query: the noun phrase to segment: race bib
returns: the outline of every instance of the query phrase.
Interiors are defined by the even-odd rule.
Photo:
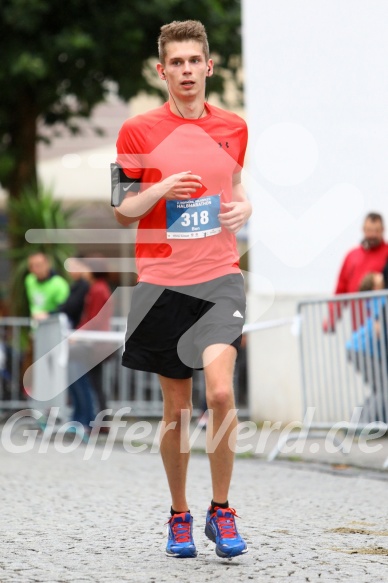
[[[218,215],[220,212],[220,194],[182,201],[180,200],[166,200],[167,236],[168,239],[190,239],[207,237],[215,235],[221,232],[221,226],[219,222]]]

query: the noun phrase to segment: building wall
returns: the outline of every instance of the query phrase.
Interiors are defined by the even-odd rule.
[[[247,119],[250,135],[248,164],[244,178],[255,210],[250,225],[250,264],[249,321],[254,320],[256,310],[272,289],[272,304],[260,317],[294,315],[296,301],[307,294],[329,294],[333,289],[344,254],[360,241],[362,220],[367,211],[379,211],[388,219],[388,107],[388,77],[385,70],[388,57],[388,39],[386,32],[388,5],[386,1],[342,0],[243,0],[243,29]],[[298,357],[294,338],[283,329],[251,335],[251,408],[254,419],[289,420],[297,415],[300,408],[300,384],[296,363]]]

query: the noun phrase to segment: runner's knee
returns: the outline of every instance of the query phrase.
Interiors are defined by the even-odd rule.
[[[175,421],[179,427],[186,420],[190,421],[192,413],[192,401],[181,401],[181,402],[168,405],[165,404],[164,409],[164,419],[170,423]]]
[[[217,409],[234,406],[234,402],[233,393],[230,387],[218,387],[214,389],[209,391],[208,390],[206,397],[207,405],[209,409]]]

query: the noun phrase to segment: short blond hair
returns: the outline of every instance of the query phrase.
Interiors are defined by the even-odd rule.
[[[206,61],[209,59],[209,47],[206,30],[204,26],[200,21],[190,20],[184,21],[174,21],[161,27],[161,32],[158,41],[158,47],[159,59],[162,64],[165,64],[166,50],[166,46],[169,42],[196,41],[202,44],[204,54]]]

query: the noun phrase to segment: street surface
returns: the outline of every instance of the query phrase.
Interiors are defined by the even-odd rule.
[[[169,505],[169,494],[160,456],[149,452],[133,454],[116,445],[106,461],[101,460],[102,446],[99,442],[89,460],[84,459],[85,443],[70,453],[59,453],[51,443],[45,453],[38,453],[38,446],[26,453],[11,453],[0,447],[1,478],[0,583],[48,582],[52,583],[193,582],[233,581],[237,583],[274,581],[375,583],[388,581],[388,473],[345,468],[335,471],[318,466],[280,461],[269,463],[251,457],[237,458],[229,501],[241,518],[237,520],[239,529],[249,543],[249,553],[231,561],[219,559],[203,531],[205,514],[211,496],[208,462],[204,454],[192,454],[189,470],[189,501],[194,520],[194,536],[199,553],[196,559],[180,560],[166,557],[164,553]]]

